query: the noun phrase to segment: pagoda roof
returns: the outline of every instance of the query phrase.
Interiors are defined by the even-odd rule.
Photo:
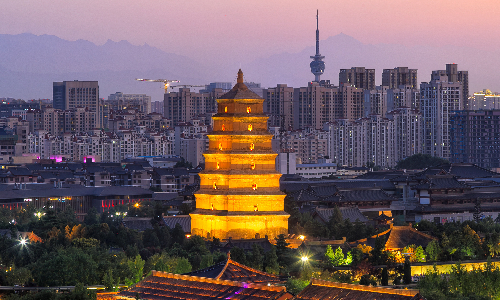
[[[422,246],[424,249],[432,240],[436,240],[438,239],[427,234],[422,233],[411,227],[411,223],[409,226],[393,226],[390,232],[389,237],[385,245],[385,249],[392,250],[401,249],[409,245],[413,244],[417,246]]]
[[[243,82],[243,73],[240,68],[238,73],[238,77],[237,82],[233,88],[228,92],[218,98],[220,99],[257,99],[262,100],[264,99],[249,89]]]
[[[282,280],[277,276],[260,271],[246,266],[229,259],[226,261],[207,268],[185,274],[186,275],[217,279],[221,280],[240,281],[238,282],[255,283],[267,284],[270,283],[282,283]]]
[[[166,299],[243,299],[249,300],[272,299],[291,299],[292,295],[286,292],[286,288],[282,286],[267,286],[267,284],[258,284],[234,281],[216,279],[185,275],[181,275],[155,271],[151,272],[153,273],[127,290],[118,293],[112,298],[119,299],[136,299],[137,293],[141,299],[147,300]]]
[[[342,283],[333,282],[315,279],[312,279],[311,284],[309,285],[297,295],[293,298],[306,300],[311,299],[325,299],[354,300],[364,299],[377,300],[381,299],[392,300],[402,300],[406,299],[411,300],[426,300],[420,295],[418,290],[400,289],[395,289],[379,287],[373,287]]]

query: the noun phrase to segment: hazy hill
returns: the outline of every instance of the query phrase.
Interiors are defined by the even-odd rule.
[[[154,100],[162,100],[161,84],[137,82],[133,78],[164,78],[181,80],[181,84],[204,84],[214,81],[226,81],[235,78],[236,72],[240,65],[232,62],[197,62],[187,57],[165,52],[149,45],[135,46],[126,41],[115,42],[109,41],[102,45],[96,45],[85,40],[71,41],[64,40],[55,36],[45,35],[38,36],[31,34],[8,35],[2,34],[0,38],[0,97],[10,97],[27,99],[52,97],[52,82],[67,80],[98,80],[100,84],[100,96],[106,98],[111,93],[119,91],[127,93],[146,93],[152,96]],[[445,63],[457,63],[460,70],[469,70],[471,92],[486,88],[500,92],[500,82],[497,74],[500,69],[499,50],[483,51],[467,47],[433,47],[427,46],[413,47],[391,44],[364,44],[347,35],[340,34],[321,41],[321,54],[325,55],[326,69],[322,79],[329,79],[337,85],[339,69],[360,66],[376,69],[376,82],[380,85],[382,69],[403,66],[418,69],[418,78],[420,82],[429,80],[431,71],[445,68]],[[310,46],[299,53],[282,53],[259,59],[247,64],[241,65],[247,80],[259,82],[266,87],[282,83],[295,87],[305,86],[314,77],[309,70],[310,56],[315,53],[313,39]],[[206,65],[216,65],[209,69]]]

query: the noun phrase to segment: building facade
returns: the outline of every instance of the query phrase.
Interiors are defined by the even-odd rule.
[[[383,69],[382,78],[382,86],[386,86],[390,89],[396,89],[400,87],[398,86],[404,85],[408,85],[413,88],[418,88],[417,73],[417,69],[410,69],[407,67],[397,67],[393,69]]]
[[[53,82],[53,108],[61,110],[72,110],[81,107],[86,108],[90,111],[97,113],[97,118],[96,122],[99,128],[102,123],[102,109],[99,97],[99,87],[97,81],[80,81],[77,80],[73,81]]]
[[[375,89],[375,69],[365,69],[365,67],[353,67],[350,69],[340,69],[339,76],[339,86],[346,84],[353,86],[357,88],[372,90]]]

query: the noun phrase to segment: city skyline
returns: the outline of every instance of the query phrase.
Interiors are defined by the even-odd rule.
[[[206,3],[197,1],[156,4],[151,2],[132,3],[122,2],[118,6],[107,3],[86,2],[58,3],[57,10],[40,2],[26,1],[0,4],[0,14],[4,21],[0,34],[7,35],[30,33],[40,36],[53,35],[68,41],[76,41],[84,48],[83,41],[89,41],[99,48],[108,45],[101,51],[109,51],[127,44],[137,47],[154,47],[165,54],[180,55],[191,64],[184,74],[167,62],[157,67],[165,73],[172,72],[175,77],[183,77],[183,84],[203,84],[215,81],[236,81],[223,70],[242,67],[250,81],[260,82],[268,88],[283,83],[293,86],[305,86],[311,78],[308,66],[314,49],[316,23],[315,14],[318,8],[321,16],[321,54],[326,56],[326,69],[322,79],[336,81],[339,69],[363,66],[377,71],[376,85],[380,84],[382,69],[403,66],[419,70],[419,74],[428,74],[443,64],[455,62],[471,73],[471,92],[486,88],[500,92],[500,87],[494,78],[495,71],[500,67],[495,42],[489,37],[495,35],[496,28],[492,17],[480,21],[469,17],[486,11],[493,13],[500,10],[500,4],[495,1],[450,1],[408,3],[403,7],[395,0],[341,3],[331,3],[316,1],[306,3],[280,2],[265,3],[261,1],[237,4],[226,1]],[[120,71],[91,60],[83,79],[77,64],[71,69],[57,72],[46,68],[16,69],[8,62],[0,61],[0,68],[6,74],[2,81],[10,88],[10,79],[30,70],[34,74],[74,74],[75,78],[51,78],[48,82],[64,80],[98,80],[105,95],[118,91],[129,93],[148,93],[154,100],[161,100],[161,93],[150,94],[145,87],[129,83],[120,86],[111,81],[107,83],[101,78],[103,71]],[[31,98],[12,91],[3,97]],[[40,93],[32,98],[44,98],[44,94]],[[381,12],[391,18],[379,18]],[[419,77],[419,83],[429,78]],[[349,21],[357,15],[357,22]],[[202,71],[193,73],[193,67]],[[339,51],[336,46],[345,46]],[[125,91],[123,86],[131,87]]]

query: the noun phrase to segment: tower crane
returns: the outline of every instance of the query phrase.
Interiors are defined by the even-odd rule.
[[[173,88],[172,89],[177,87],[180,88],[195,87],[205,87],[205,85],[176,85],[174,86],[174,85],[169,87]]]
[[[168,89],[170,85],[170,83],[179,82],[179,80],[175,80],[159,79],[142,79],[136,78],[137,81],[141,81],[158,82],[163,82],[164,84],[165,95],[167,92],[168,94]]]

